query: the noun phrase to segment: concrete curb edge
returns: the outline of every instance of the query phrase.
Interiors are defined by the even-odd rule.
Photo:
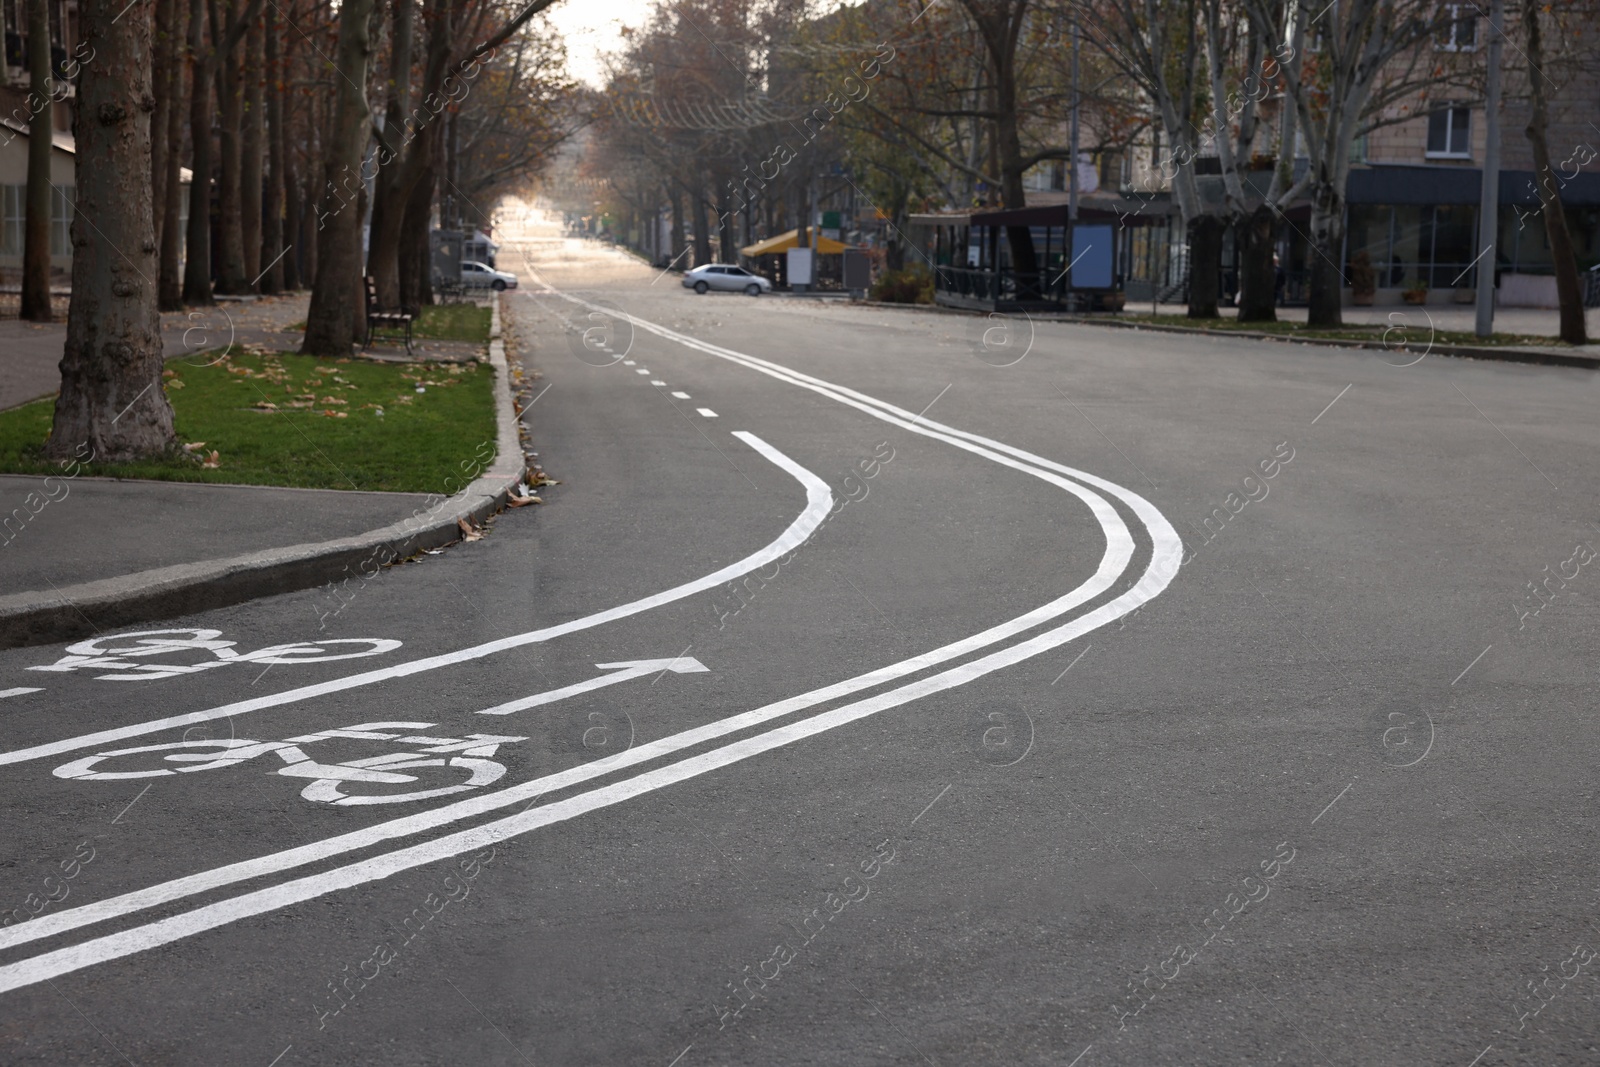
[[[509,493],[525,477],[526,467],[519,439],[501,327],[500,294],[493,294],[489,349],[497,423],[495,462],[457,494],[405,519],[366,533],[322,542],[312,542],[221,559],[165,567],[75,585],[46,593],[36,591],[0,596],[0,648],[22,647],[81,637],[104,630],[233,605],[264,596],[294,591],[370,573],[362,568],[405,557],[459,539],[459,520],[478,522],[502,508]]]

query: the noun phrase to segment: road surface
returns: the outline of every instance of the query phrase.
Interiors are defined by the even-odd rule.
[[[489,535],[341,589],[298,592],[73,644],[0,652],[0,783],[8,819],[0,893],[0,1061],[9,1064],[1051,1064],[1572,1064],[1600,1062],[1596,803],[1600,381],[1589,372],[1439,359],[1419,323],[1381,354],[687,290],[635,261],[524,220],[500,260],[523,279],[503,308],[525,368],[532,446],[553,479],[542,505],[502,513]]]

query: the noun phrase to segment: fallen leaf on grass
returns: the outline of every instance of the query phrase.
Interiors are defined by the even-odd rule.
[[[341,412],[330,409],[324,409],[321,413],[324,417],[339,418],[348,418],[348,412]]]
[[[321,402],[325,404],[340,405],[346,405],[350,402],[345,399],[335,397],[330,395],[322,398]]]
[[[192,453],[200,449],[205,445],[204,441],[182,444],[183,451]]]
[[[220,467],[220,457],[217,451],[213,450],[202,464],[202,468],[215,469]]]

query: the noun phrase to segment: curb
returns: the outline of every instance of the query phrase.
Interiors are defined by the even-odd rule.
[[[488,355],[495,374],[494,389],[497,419],[496,456],[492,467],[455,495],[408,518],[368,533],[322,542],[311,542],[234,557],[166,567],[75,585],[47,593],[27,592],[0,597],[0,648],[22,647],[82,637],[106,628],[148,622],[223,607],[266,596],[308,588],[352,576],[371,576],[378,562],[387,562],[460,539],[459,520],[479,521],[501,509],[509,492],[525,477],[526,469],[517,432],[501,326],[499,293],[494,296]]]
[[[1248,330],[1195,328],[1121,320],[1113,317],[1099,318],[1053,314],[1030,316],[1035,322],[1052,322],[1228,339],[1236,338],[1325,347],[1396,351],[1382,342],[1352,339],[1302,337]],[[1490,361],[1563,366],[1589,370],[1600,370],[1600,357],[1594,357],[1510,346],[1480,346],[1443,343],[1429,346],[1425,354]],[[866,300],[851,300],[852,305],[875,309],[896,309],[926,311],[957,315],[982,315],[981,311],[933,305],[918,305]]]

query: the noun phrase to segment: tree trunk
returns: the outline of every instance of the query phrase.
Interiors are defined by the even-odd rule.
[[[1543,78],[1544,58],[1538,17],[1541,5],[1535,0],[1524,0],[1523,22],[1526,32],[1531,87],[1532,111],[1525,132],[1531,144],[1536,185],[1541,204],[1556,283],[1560,316],[1560,339],[1570,344],[1583,345],[1588,343],[1584,309],[1574,249],[1551,164],[1547,140],[1548,106]]]
[[[718,217],[718,239],[723,263],[737,263],[737,252],[730,195],[724,183],[719,192]]]
[[[431,281],[430,230],[433,201],[437,179],[436,167],[431,163],[426,166],[412,187],[401,222],[401,241],[397,249],[400,306],[416,308],[432,303]],[[437,139],[441,131],[434,127],[419,136]]]
[[[347,356],[356,340],[354,325],[362,310],[354,303],[360,291],[361,261],[360,172],[367,142],[370,116],[365,93],[371,47],[371,19],[375,0],[344,0],[339,13],[335,116],[326,147],[326,182],[317,222],[321,230],[318,253],[318,270],[313,288],[302,353],[323,356]]]
[[[192,143],[190,205],[186,236],[183,300],[185,304],[207,306],[214,303],[211,284],[210,215],[212,164],[212,122],[211,65],[206,59],[205,21],[203,0],[189,0],[189,27],[191,84],[190,133]]]
[[[1241,287],[1238,318],[1240,322],[1276,322],[1277,269],[1274,263],[1276,216],[1271,208],[1264,204],[1259,206],[1250,214],[1239,219],[1235,225],[1236,244],[1240,250],[1241,272]]]
[[[155,202],[155,209],[161,213],[159,241],[158,300],[161,311],[178,311],[184,307],[181,274],[181,213],[182,203],[181,170],[184,142],[184,109],[186,85],[186,64],[183,58],[186,7],[180,2],[172,2],[169,7],[170,22],[165,24],[165,31],[171,42],[168,55],[170,66],[168,85],[169,100],[165,128],[152,127],[152,138],[163,138],[167,146],[163,156],[164,181],[161,187],[161,199]]]
[[[413,57],[413,0],[393,0],[388,95],[377,179],[375,183],[366,272],[374,279],[377,302],[383,307],[400,307],[399,249],[404,237],[403,228],[406,206],[417,169],[406,157],[405,142],[406,113],[410,105],[410,80]]]
[[[256,286],[262,266],[262,225],[264,96],[263,92],[264,32],[261,18],[257,16],[251,20],[246,36],[244,75],[244,111],[241,138],[241,170],[240,174],[241,222],[240,226],[246,291]]]
[[[686,248],[683,231],[683,196],[676,183],[669,182],[666,189],[671,211],[670,257],[672,263],[682,266],[681,260]]]
[[[229,29],[238,19],[238,0],[227,0],[225,19],[219,19],[216,3],[211,5],[213,47],[218,50],[215,69],[219,108],[219,175],[217,213],[218,241],[217,291],[226,294],[241,294],[248,288],[243,249],[241,168],[242,164],[241,134],[243,119],[242,76],[236,55],[222,53]]]
[[[705,199],[698,190],[690,190],[689,195],[693,204],[694,257],[696,266],[712,263],[711,243],[709,221]],[[802,231],[800,235],[803,243],[806,236]]]
[[[23,270],[20,317],[35,322],[53,322],[50,294],[50,280],[52,192],[50,177],[53,146],[53,118],[48,0],[28,0],[29,125]]]
[[[1343,273],[1339,265],[1342,249],[1344,204],[1342,195],[1329,183],[1315,182],[1311,188],[1310,248],[1308,256],[1310,271],[1308,326],[1323,328],[1342,326],[1342,301]]]
[[[174,441],[172,410],[161,387],[163,349],[155,286],[156,250],[148,178],[152,100],[150,77],[151,4],[124,5],[123,0],[79,0],[80,37],[95,50],[95,62],[84,65],[79,85],[75,137],[77,154],[75,218],[72,225],[72,295],[61,367],[62,383],[45,452],[53,458],[94,456],[98,461],[118,461],[159,453]]]
[[[264,85],[267,150],[269,164],[263,199],[261,255],[266,265],[258,287],[263,294],[277,294],[284,290],[284,232],[283,223],[285,151],[283,89],[287,79],[281,67],[280,43],[276,7],[269,5],[264,10]]]
[[[1215,319],[1219,317],[1222,241],[1225,226],[1220,218],[1211,214],[1202,214],[1190,221],[1188,228],[1189,254],[1189,290],[1188,317],[1194,319]]]
[[[162,242],[164,220],[165,188],[167,177],[166,158],[170,148],[166,133],[169,114],[173,107],[176,42],[171,28],[175,22],[176,0],[157,0],[155,20],[156,27],[152,71],[152,87],[155,105],[151,123],[151,179],[154,229],[158,251]]]

